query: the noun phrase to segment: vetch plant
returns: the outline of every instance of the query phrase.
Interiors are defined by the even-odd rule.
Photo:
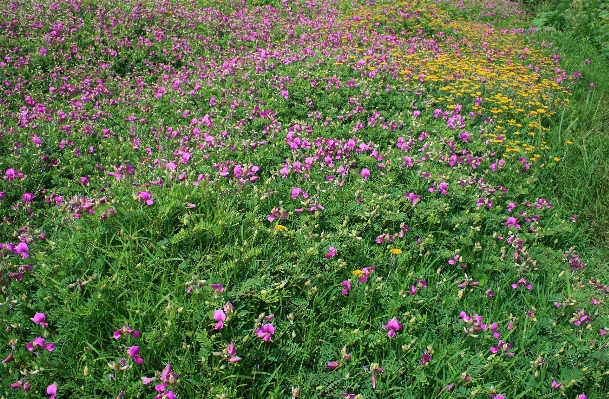
[[[0,3],[0,132],[0,315],[4,389],[16,397],[42,392],[53,383],[56,397],[273,397],[401,397],[412,391],[423,397],[488,395],[499,399],[505,387],[527,396],[602,396],[609,377],[603,373],[607,328],[604,234],[607,230],[606,143],[600,126],[606,126],[607,65],[582,42],[533,27],[520,3],[495,0],[374,2],[266,1],[128,2],[57,1]]]

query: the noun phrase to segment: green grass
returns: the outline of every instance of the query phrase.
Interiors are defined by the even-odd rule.
[[[609,228],[609,106],[609,63],[596,43],[582,41],[575,28],[585,22],[567,18],[559,30],[547,21],[544,5],[513,20],[514,3],[496,2],[435,3],[430,1],[366,4],[259,1],[244,7],[240,2],[118,3],[102,1],[38,10],[26,5],[0,18],[7,28],[0,35],[4,96],[0,111],[0,291],[0,358],[0,397],[46,397],[52,383],[58,388],[57,397],[100,398],[195,398],[425,398],[480,397],[604,398],[609,385],[607,287]],[[57,345],[52,351],[27,348],[37,336]],[[545,17],[541,31],[525,33],[532,19]],[[124,325],[142,333],[113,338]],[[31,321],[36,313],[45,313],[46,328]],[[263,324],[275,328],[270,340],[264,340]]]

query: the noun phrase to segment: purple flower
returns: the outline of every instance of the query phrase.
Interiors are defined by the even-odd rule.
[[[575,326],[579,326],[583,323],[588,323],[592,322],[592,318],[588,315],[588,313],[581,309],[579,309],[574,315],[574,317],[570,320]]]
[[[23,259],[27,258],[29,257],[28,253],[29,249],[28,245],[24,242],[22,241],[14,248],[13,252],[18,255],[21,255]]]
[[[46,343],[45,339],[41,337],[38,337],[26,344],[26,349],[31,352],[35,350],[40,347],[41,347],[50,352],[54,350],[56,345],[55,343]]]
[[[141,332],[133,330],[130,326],[124,326],[119,329],[113,332],[113,338],[117,340],[117,339],[131,335],[134,338],[138,338],[141,336]]]
[[[240,359],[242,358],[236,356],[236,350],[234,344],[234,342],[231,342],[228,347],[227,350],[227,352],[229,356],[228,361],[231,363],[235,363],[243,359]]]
[[[264,339],[264,341],[271,341],[272,336],[275,332],[274,326],[270,323],[265,323],[267,324],[263,324],[261,328],[257,330],[256,331],[257,336],[260,338]]]
[[[328,259],[335,257],[337,254],[335,247],[332,246],[328,248],[328,253],[324,256]]]
[[[139,346],[133,346],[129,348],[128,353],[128,354],[136,364],[142,364],[145,360],[139,356],[140,352],[140,350]]]
[[[309,194],[303,190],[304,189],[298,187],[294,187],[291,191],[291,198],[293,199],[297,199],[301,194],[304,199],[308,198]]]
[[[454,265],[461,261],[462,259],[459,254],[455,254],[453,258],[448,260],[448,264],[453,265]]]
[[[24,194],[23,195],[22,200],[24,201],[26,205],[29,205],[31,202],[35,197],[34,193],[28,192]]]
[[[388,320],[387,324],[383,326],[383,329],[389,330],[387,335],[391,338],[395,336],[396,331],[399,331],[403,327],[401,323],[398,321],[396,317],[392,318],[392,319]]]
[[[342,295],[347,295],[349,292],[351,288],[351,285],[349,281],[348,280],[344,280],[342,283],[342,285],[344,288],[341,292]]]
[[[46,392],[48,395],[52,395],[48,398],[51,399],[55,399],[55,396],[57,393],[58,388],[56,384],[52,384],[47,387]]]
[[[514,353],[510,352],[512,345],[508,343],[501,340],[497,340],[499,341],[495,347],[491,347],[490,346],[489,351],[494,354],[503,353],[507,356],[510,357],[514,356]]]
[[[36,324],[38,324],[43,328],[44,328],[49,325],[45,321],[46,315],[43,313],[36,313],[33,318],[30,319]]]
[[[425,351],[422,357],[421,362],[422,365],[426,365],[428,363],[432,360],[432,356],[426,351]]]
[[[563,384],[559,383],[555,380],[553,380],[551,384],[551,387],[554,389],[559,389],[562,385]]]
[[[210,284],[210,286],[215,292],[220,293],[224,291],[225,290],[222,284]]]
[[[141,379],[144,385],[148,385],[154,381],[155,379],[155,377],[150,377],[142,376]]]
[[[222,329],[224,326],[224,322],[227,318],[226,314],[223,309],[219,309],[214,311],[213,318],[217,322],[214,328],[217,330]]]
[[[333,362],[328,362],[327,365],[328,369],[331,371],[339,367],[339,363],[336,361],[331,361]]]
[[[358,280],[362,283],[366,283],[370,275],[370,274],[374,272],[376,268],[375,266],[371,266],[369,267],[365,267],[361,270],[363,274]]]
[[[509,217],[503,224],[507,226],[509,228],[520,228],[520,226],[518,223],[518,218],[513,217]]]
[[[519,282],[511,284],[512,288],[515,289],[519,288],[521,286],[525,286],[527,290],[531,290],[532,289],[532,285],[528,283],[526,279],[523,278],[519,280],[517,281]]]
[[[361,176],[365,179],[363,180],[368,180],[370,175],[370,170],[366,168],[365,168],[361,170]]]
[[[154,201],[151,194],[147,191],[142,191],[138,192],[138,201],[143,201],[149,206],[151,206],[154,202]]]

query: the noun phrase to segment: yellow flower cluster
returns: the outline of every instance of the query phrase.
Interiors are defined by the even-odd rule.
[[[549,129],[543,126],[545,118],[551,117],[559,106],[568,105],[568,91],[554,80],[555,61],[544,49],[529,48],[520,33],[503,30],[478,21],[461,19],[449,14],[432,0],[420,0],[416,2],[402,1],[391,4],[370,5],[353,11],[349,18],[367,16],[354,24],[365,30],[377,24],[390,25],[398,21],[397,15],[409,14],[404,27],[414,44],[409,46],[397,45],[391,38],[384,40],[387,52],[383,62],[366,53],[366,49],[354,46],[357,56],[349,57],[352,62],[363,60],[366,68],[371,71],[389,67],[397,70],[404,86],[426,92],[429,102],[440,108],[455,109],[456,104],[468,105],[470,110],[490,121],[486,133],[499,134],[507,138],[520,135],[533,137],[537,134],[529,130],[545,131]],[[505,153],[520,156],[530,154],[535,147],[531,145],[523,146],[505,141]],[[547,147],[538,146],[537,151],[547,151]]]
[[[364,271],[357,269],[359,270],[354,270],[353,273],[357,278],[361,278],[365,275]]]

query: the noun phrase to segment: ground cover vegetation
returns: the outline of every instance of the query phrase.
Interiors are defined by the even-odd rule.
[[[4,2],[0,14],[0,174],[0,305],[1,395],[5,397],[154,398],[378,398],[507,397],[604,398],[609,385],[607,295],[607,216],[602,212],[607,186],[605,65],[593,42],[574,46],[577,36],[530,25],[535,15],[508,1],[344,1],[122,1],[61,0],[53,2]]]

